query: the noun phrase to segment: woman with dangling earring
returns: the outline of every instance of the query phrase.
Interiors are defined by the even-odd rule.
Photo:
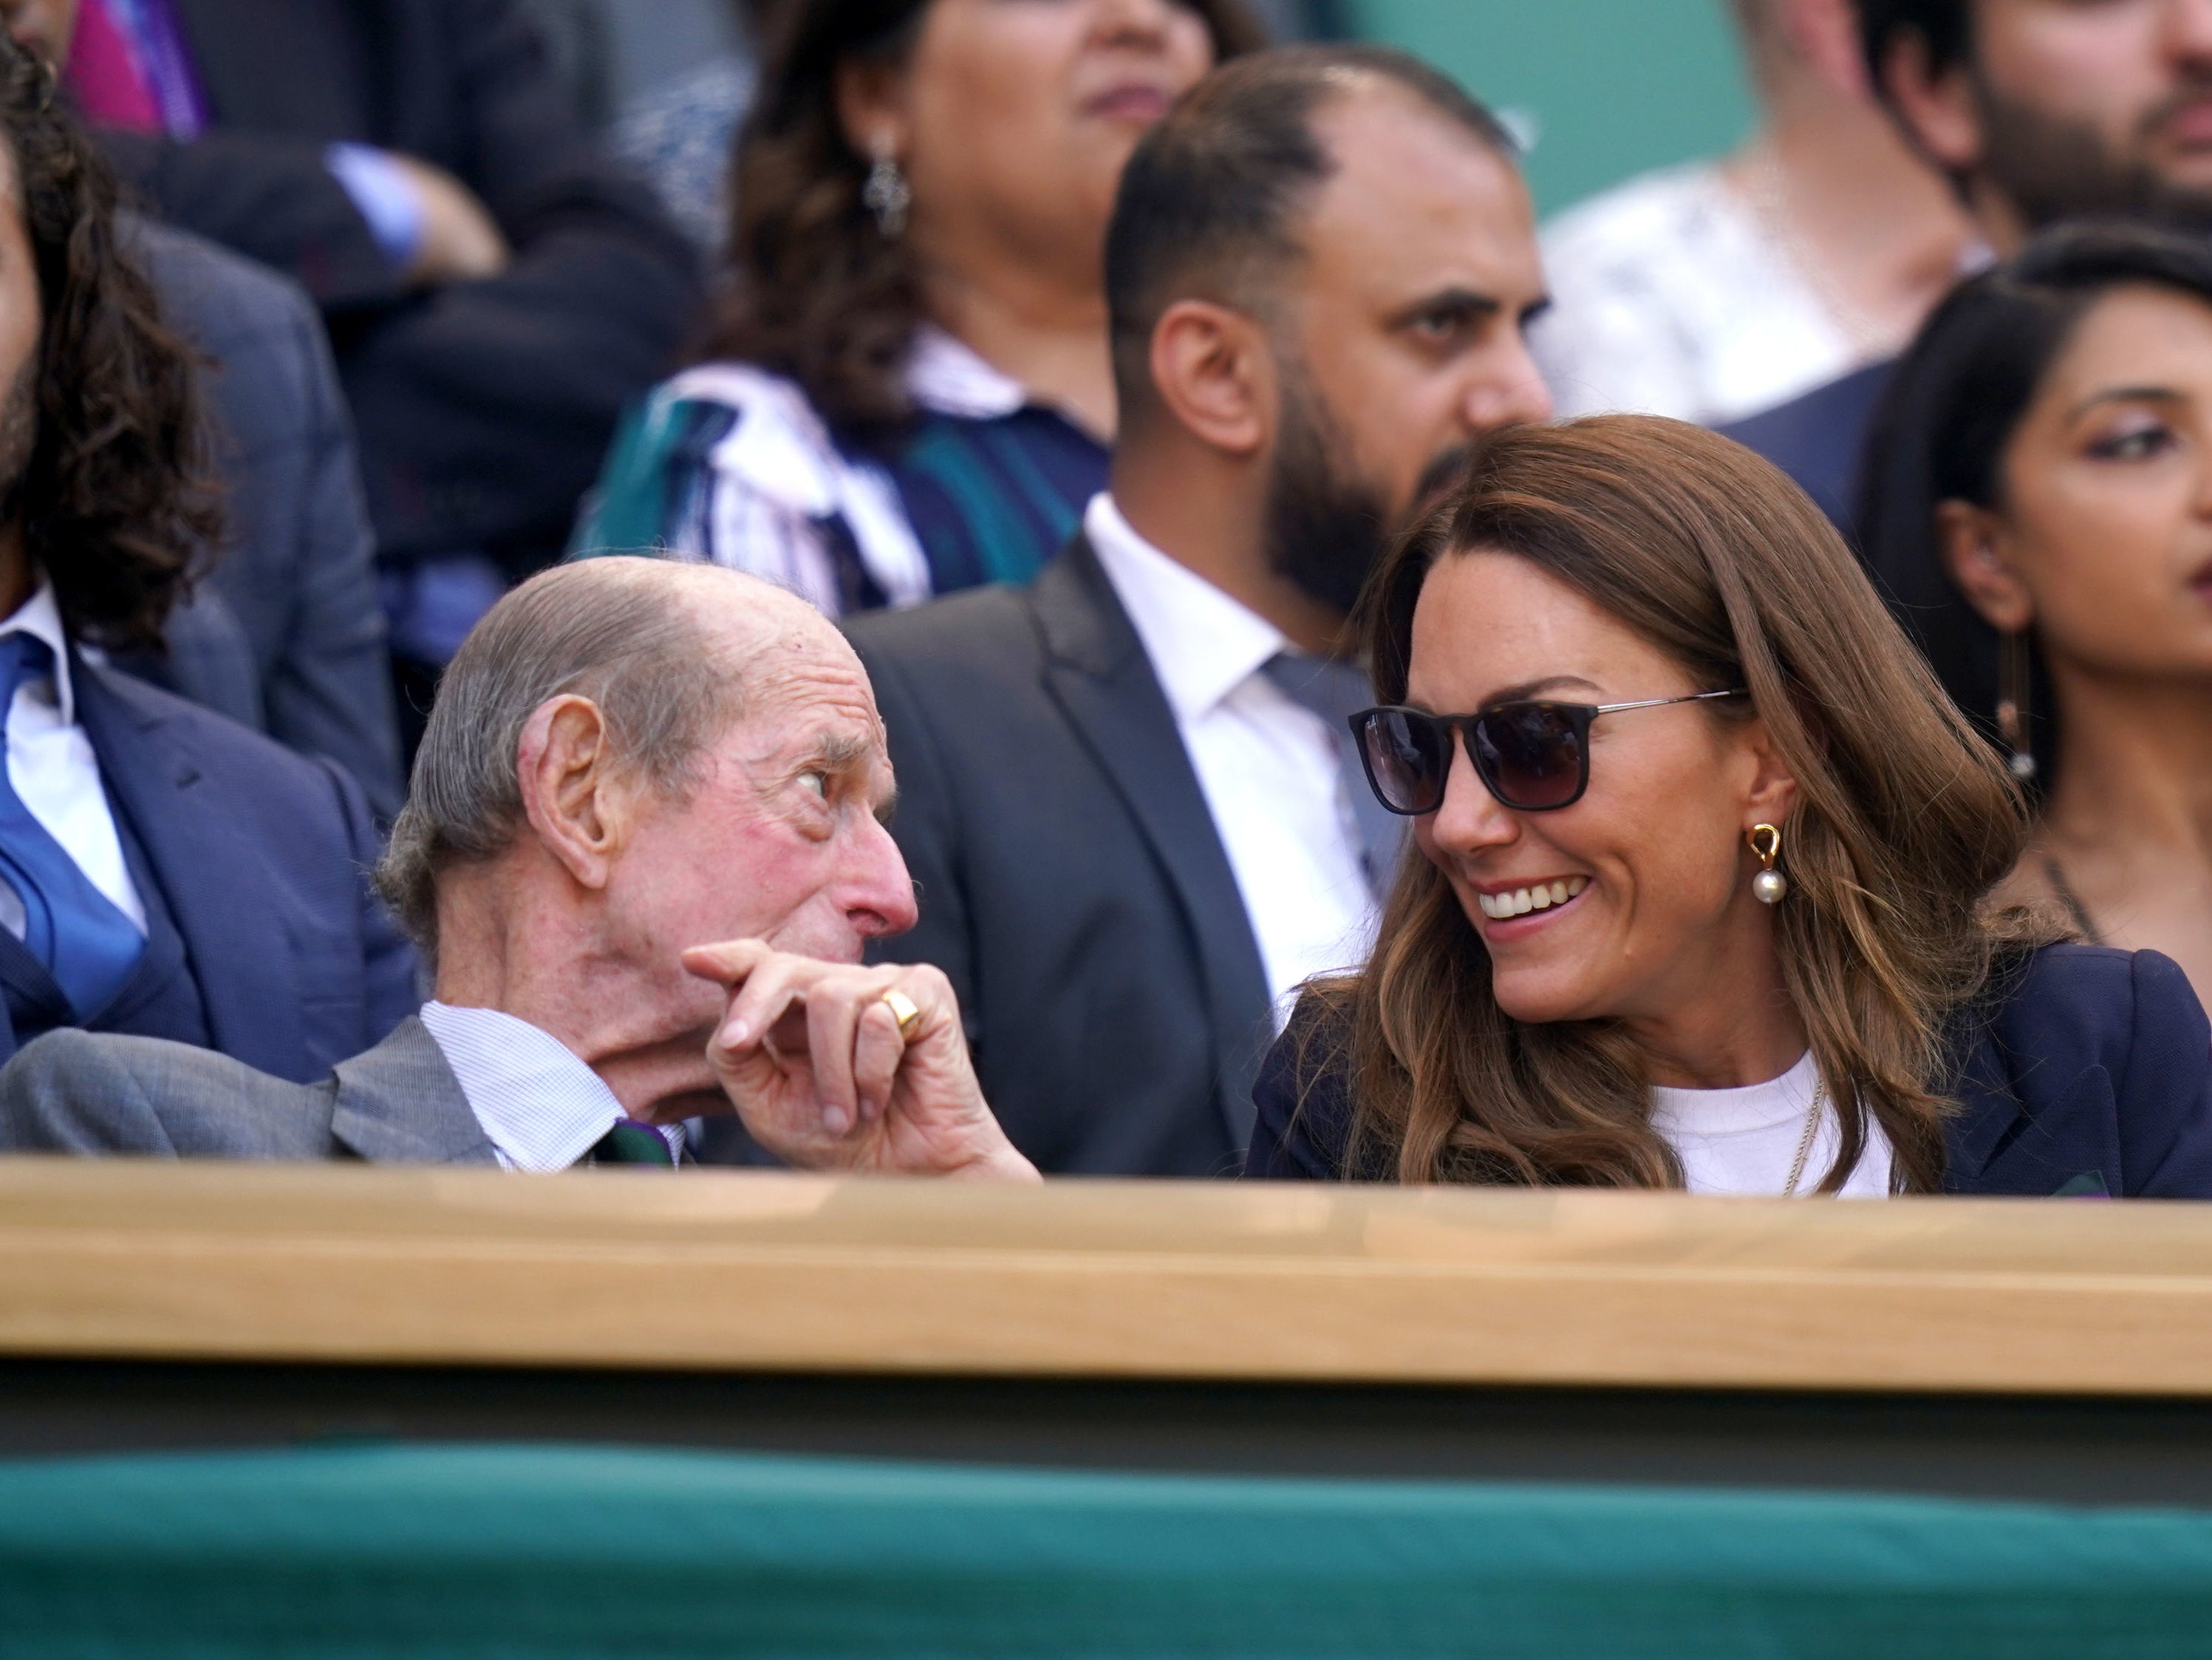
[[[720,298],[696,361],[659,387],[623,426],[574,534],[573,552],[659,551],[748,570],[794,589],[831,616],[1034,575],[1073,533],[1091,498],[1104,489],[1115,417],[1103,265],[1105,232],[1121,172],[1141,136],[1214,64],[1264,42],[1243,0],[793,0],[766,6],[762,76],[732,163],[733,215]]]
[[[2212,1030],[2186,978],[2167,958],[2070,946],[2045,914],[1993,900],[2028,838],[2023,794],[2002,758],[1945,696],[1825,517],[1771,465],[1706,430],[1649,417],[1604,417],[1493,436],[1452,497],[1402,542],[1367,590],[1364,623],[1379,704],[1352,722],[1377,800],[1411,821],[1412,839],[1364,970],[1312,985],[1262,1069],[1247,1174],[1263,1177],[1663,1188],[1769,1196],[1932,1193],[2212,1196]]]
[[[2201,994],[2212,993],[2212,245],[2150,228],[2077,227],[2051,231],[1964,286],[1938,309],[1892,376],[1867,457],[1861,524],[1866,561],[1952,694],[1995,742],[2039,807],[2033,834],[2002,897],[2048,907],[2087,942],[2160,952],[2180,964]]]

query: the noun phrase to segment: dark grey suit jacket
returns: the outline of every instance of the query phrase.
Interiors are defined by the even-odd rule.
[[[496,1157],[440,1049],[417,1018],[409,1017],[375,1048],[338,1064],[331,1076],[313,1084],[288,1083],[211,1051],[160,1040],[68,1030],[52,1032],[26,1047],[0,1071],[0,1151],[270,1160],[358,1159],[383,1164],[496,1164]]]
[[[1240,893],[1164,695],[1139,639],[1089,545],[1079,536],[1030,587],[976,589],[916,610],[851,618],[848,629],[875,685],[902,793],[893,830],[918,885],[920,927],[878,948],[883,959],[935,963],[949,975],[968,1013],[982,1085],[1013,1141],[1046,1171],[1152,1176],[1233,1174],[1252,1128],[1251,1082],[1271,1032],[1265,974]]]
[[[228,537],[207,584],[170,618],[167,659],[125,663],[136,673],[270,734],[290,749],[335,760],[356,778],[381,822],[397,814],[403,792],[394,707],[369,528],[346,410],[319,315],[297,285],[200,237],[133,216],[125,232],[156,289],[167,322],[211,362],[200,381],[224,499]]]

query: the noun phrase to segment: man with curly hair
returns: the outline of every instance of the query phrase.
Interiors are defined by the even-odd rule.
[[[163,625],[217,526],[188,351],[163,325],[151,287],[118,246],[112,180],[33,57],[0,40],[0,1055],[57,1027],[162,1037],[209,1048],[285,1078],[308,1079],[380,1037],[413,1007],[415,959],[364,883],[377,840],[358,784],[335,763],[298,757],[248,729],[114,671],[108,655],[161,648]]]

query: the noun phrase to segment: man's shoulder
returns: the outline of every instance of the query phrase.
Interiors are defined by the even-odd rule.
[[[137,252],[161,302],[167,320],[199,348],[220,357],[236,350],[241,341],[274,336],[289,337],[317,321],[317,313],[304,290],[280,273],[192,232],[143,216],[129,215],[122,223],[127,245]]]
[[[1876,406],[1895,361],[1887,360],[1863,367],[1775,407],[1718,427],[1720,434],[1756,452],[1787,472],[1846,533],[1850,529],[1860,458]]]
[[[221,787],[237,792],[235,805],[243,809],[258,801],[276,800],[324,809],[338,799],[337,773],[331,763],[297,753],[241,723],[118,670],[79,660],[73,671],[79,678],[81,707],[86,692],[112,703],[124,727],[158,728],[167,746],[186,756]],[[100,757],[107,765],[126,764],[125,757],[107,752]]]
[[[260,1073],[221,1053],[165,1039],[64,1029],[42,1035],[0,1067],[0,1146],[25,1150],[245,1158],[319,1157],[330,1142],[329,1087],[295,1084]]]
[[[872,672],[884,666],[912,678],[915,693],[924,697],[982,685],[1003,686],[1012,681],[1033,680],[1044,654],[1030,589],[1000,583],[966,591],[909,608],[866,612],[843,619],[847,635]]]

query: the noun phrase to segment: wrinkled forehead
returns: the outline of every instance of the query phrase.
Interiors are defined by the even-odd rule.
[[[817,617],[815,622],[756,631],[743,643],[741,723],[757,739],[775,748],[819,744],[833,739],[840,751],[862,751],[873,759],[884,757],[884,730],[867,676],[856,654],[836,630]]]

